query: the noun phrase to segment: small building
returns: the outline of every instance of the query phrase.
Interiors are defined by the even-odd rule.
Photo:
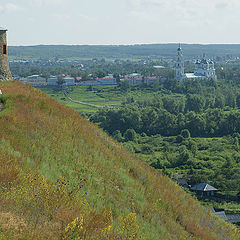
[[[96,80],[99,84],[100,85],[115,85],[117,84],[116,80],[112,75],[108,75],[108,76],[101,78],[97,78]]]
[[[57,86],[58,84],[58,80],[57,76],[50,76],[47,80],[47,85],[52,86]]]
[[[42,77],[39,75],[33,75],[26,77],[26,83],[32,86],[46,86],[47,84],[47,83],[46,79]]]
[[[143,82],[144,80],[142,75],[138,73],[134,73],[126,75],[125,74],[124,80],[129,82],[130,84],[135,85],[139,85],[143,84]]]
[[[217,209],[212,207],[211,206],[210,211],[216,215],[217,216],[221,218],[226,221],[228,221],[228,219],[224,209]]]
[[[233,223],[239,223],[240,221],[240,214],[228,213],[226,213],[224,209],[222,209],[212,208],[214,207],[210,208],[211,209],[209,210],[217,216],[228,222]]]
[[[196,192],[197,195],[204,196],[214,196],[215,194],[215,193],[219,190],[210,185],[205,183],[201,183],[199,184],[198,184],[192,187],[191,188],[192,191]]]
[[[77,85],[75,83],[75,79],[74,78],[69,76],[66,76],[63,78],[64,84],[62,85],[67,86],[72,86]]]
[[[166,81],[166,77],[158,76],[153,76],[149,77],[145,77],[144,79],[144,82],[148,85],[150,85],[154,83],[155,82],[162,83]]]
[[[159,82],[159,77],[155,76],[150,76],[152,77],[146,77],[144,78],[144,82],[148,85],[150,85],[154,83],[155,82]]]
[[[75,77],[75,83],[78,83],[82,81],[82,77]]]

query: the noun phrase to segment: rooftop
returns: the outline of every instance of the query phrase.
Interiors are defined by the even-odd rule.
[[[225,212],[224,209],[219,209],[219,210],[212,208],[209,209],[216,215],[226,221],[228,221],[228,217],[227,217]]]
[[[7,31],[7,29],[0,27],[0,31]]]
[[[187,73],[184,75],[188,78],[197,78],[204,77],[204,75],[197,75],[193,73]]]
[[[203,192],[210,191],[217,191],[219,190],[210,185],[205,183],[201,183],[199,184],[198,184],[192,187],[191,190],[200,191],[205,191]]]

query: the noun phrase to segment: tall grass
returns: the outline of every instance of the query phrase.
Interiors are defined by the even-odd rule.
[[[210,214],[173,182],[150,167],[145,163],[137,159],[119,144],[74,111],[56,102],[42,92],[17,82],[2,82],[0,86],[6,98],[5,110],[0,115],[0,136],[1,140],[0,149],[0,234],[9,239],[141,239],[227,239],[231,240],[240,238],[239,232],[235,227],[220,220]],[[10,216],[6,225],[6,213]]]

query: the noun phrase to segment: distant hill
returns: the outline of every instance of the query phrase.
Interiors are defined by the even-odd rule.
[[[152,57],[172,57],[176,55],[176,51],[178,44],[144,44],[140,45],[91,45],[50,45],[28,46],[9,46],[9,57],[32,58],[76,58],[139,58],[151,56]],[[240,44],[212,44],[208,45],[192,44],[182,44],[185,56],[200,56],[205,52],[209,57],[216,56],[231,55],[236,56],[240,56]]]
[[[240,234],[237,228],[212,215],[207,211],[195,200],[176,184],[131,154],[119,144],[75,111],[58,103],[40,91],[18,82],[0,82],[0,88],[3,93],[2,101],[5,107],[0,113],[0,239],[116,239],[158,239],[171,240],[182,239],[229,240],[240,239]]]

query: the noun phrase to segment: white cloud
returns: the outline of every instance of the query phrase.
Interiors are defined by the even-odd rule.
[[[24,8],[14,3],[5,3],[7,4],[2,4],[4,5],[0,6],[0,13],[4,14],[13,13],[20,12],[24,10]]]
[[[82,20],[92,21],[96,20],[96,18],[88,16],[89,15],[83,14],[79,14],[79,16],[78,14],[79,18],[84,19]]]
[[[138,18],[142,18],[142,16],[145,20],[156,21],[164,21],[167,23],[176,22],[176,21],[184,23],[188,22],[190,24],[194,23],[209,22],[227,21],[232,18],[227,15],[228,19],[223,19],[222,14],[232,14],[233,12],[240,11],[240,0],[230,0],[226,1],[216,0],[166,0],[168,1],[160,0],[128,0],[131,8],[129,12],[130,16]]]
[[[58,14],[53,14],[53,16],[56,20],[61,21],[69,21],[71,18],[71,16],[67,14],[63,14],[57,13]]]
[[[67,0],[29,0],[31,4],[41,6],[46,6],[51,5],[60,6],[64,4],[65,3],[67,3]]]
[[[155,42],[220,42],[239,42],[240,34],[237,30],[237,25],[240,20],[240,0],[0,0],[0,20],[1,24],[9,29],[9,33],[17,35],[11,38],[17,44],[30,42],[31,36],[31,42],[52,43],[66,43],[106,44],[135,43],[140,42],[144,43]],[[39,34],[25,35],[16,32],[16,29],[25,29],[26,32],[32,31]],[[54,28],[54,34],[42,34],[42,30],[51,32]],[[62,34],[63,28],[68,30],[68,34]],[[76,25],[82,31],[76,31]]]

